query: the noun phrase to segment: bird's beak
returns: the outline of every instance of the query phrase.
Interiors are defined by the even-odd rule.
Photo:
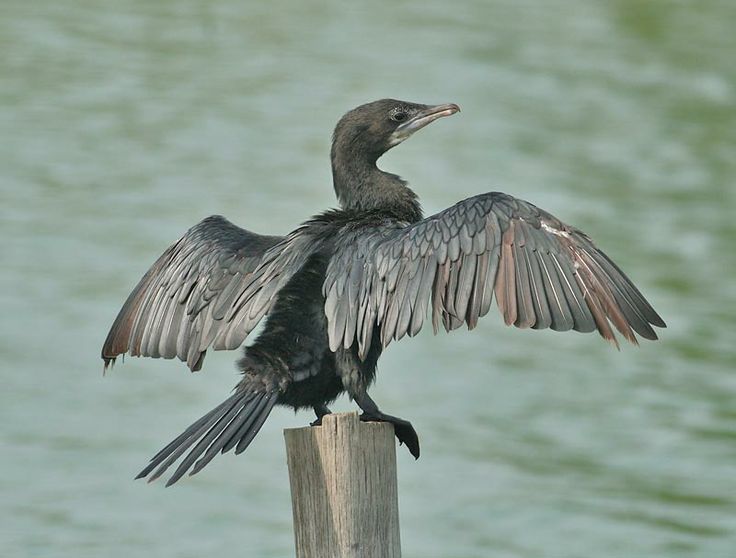
[[[452,115],[460,111],[459,105],[452,103],[430,106],[418,112],[410,119],[400,124],[392,134],[390,140],[392,146],[397,145],[422,128],[439,118]]]

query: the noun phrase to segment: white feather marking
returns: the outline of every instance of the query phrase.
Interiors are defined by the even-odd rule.
[[[557,229],[553,227],[547,222],[542,220],[541,223],[541,228],[547,232],[554,235],[563,237],[567,238],[571,237],[569,233],[563,230]]]

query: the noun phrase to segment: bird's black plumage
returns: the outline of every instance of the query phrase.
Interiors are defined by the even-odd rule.
[[[244,375],[232,396],[190,426],[152,459],[139,476],[155,479],[182,458],[168,485],[186,473],[195,474],[218,453],[246,449],[275,405],[314,409],[319,421],[336,397],[346,391],[363,410],[362,419],[392,422],[398,439],[418,458],[419,440],[410,422],[382,413],[367,393],[381,353],[390,342],[420,331],[430,310],[435,332],[442,326],[449,331],[465,323],[470,330],[489,311],[494,295],[506,323],[522,328],[594,331],[616,344],[614,329],[635,344],[636,338],[657,339],[653,326],[666,325],[625,274],[583,233],[527,202],[496,192],[471,197],[425,220],[416,196],[398,176],[380,170],[375,163],[382,154],[434,120],[459,111],[455,104],[430,106],[386,99],[360,106],[344,115],[335,129],[331,154],[334,186],[341,208],[318,215],[284,237],[262,236],[242,229],[217,216],[204,219],[161,256],[131,293],[112,326],[101,352],[106,366],[122,354],[180,359],[198,371],[208,348],[235,349],[265,316],[265,327],[237,364]]]

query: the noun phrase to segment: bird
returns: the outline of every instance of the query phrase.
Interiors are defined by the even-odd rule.
[[[248,447],[276,405],[315,411],[315,426],[331,411],[327,406],[345,391],[361,410],[360,420],[392,423],[397,440],[417,459],[420,454],[419,438],[410,421],[384,413],[368,394],[381,353],[393,341],[417,334],[430,319],[434,332],[455,330],[464,324],[471,330],[489,312],[494,296],[504,324],[524,328],[597,333],[618,347],[615,331],[632,343],[659,338],[653,327],[665,328],[665,322],[620,268],[581,231],[528,202],[498,191],[478,194],[426,218],[416,194],[401,177],[378,168],[378,158],[431,123],[461,111],[455,103],[427,105],[386,98],[359,106],[340,117],[332,135],[331,160],[333,184],[339,207],[314,216],[284,236],[261,235],[236,226],[222,216],[210,216],[191,228],[159,257],[129,295],[113,323],[101,351],[106,370],[120,354],[182,360],[193,372],[201,369],[207,350],[232,350],[240,347],[259,322],[265,321],[261,334],[244,349],[237,364],[242,376],[230,396],[191,425],[154,456],[136,478],[157,479],[179,460],[179,464],[165,485],[170,486],[187,473],[196,474],[218,454],[234,449],[237,455]]]

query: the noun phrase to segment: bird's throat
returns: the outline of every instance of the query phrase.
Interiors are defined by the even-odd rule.
[[[416,195],[408,186],[406,182],[396,175],[382,171],[376,165],[375,160],[366,159],[362,160],[354,158],[344,161],[338,157],[333,159],[333,185],[342,209],[358,211],[382,211],[403,221],[416,222],[422,219],[422,211]]]

